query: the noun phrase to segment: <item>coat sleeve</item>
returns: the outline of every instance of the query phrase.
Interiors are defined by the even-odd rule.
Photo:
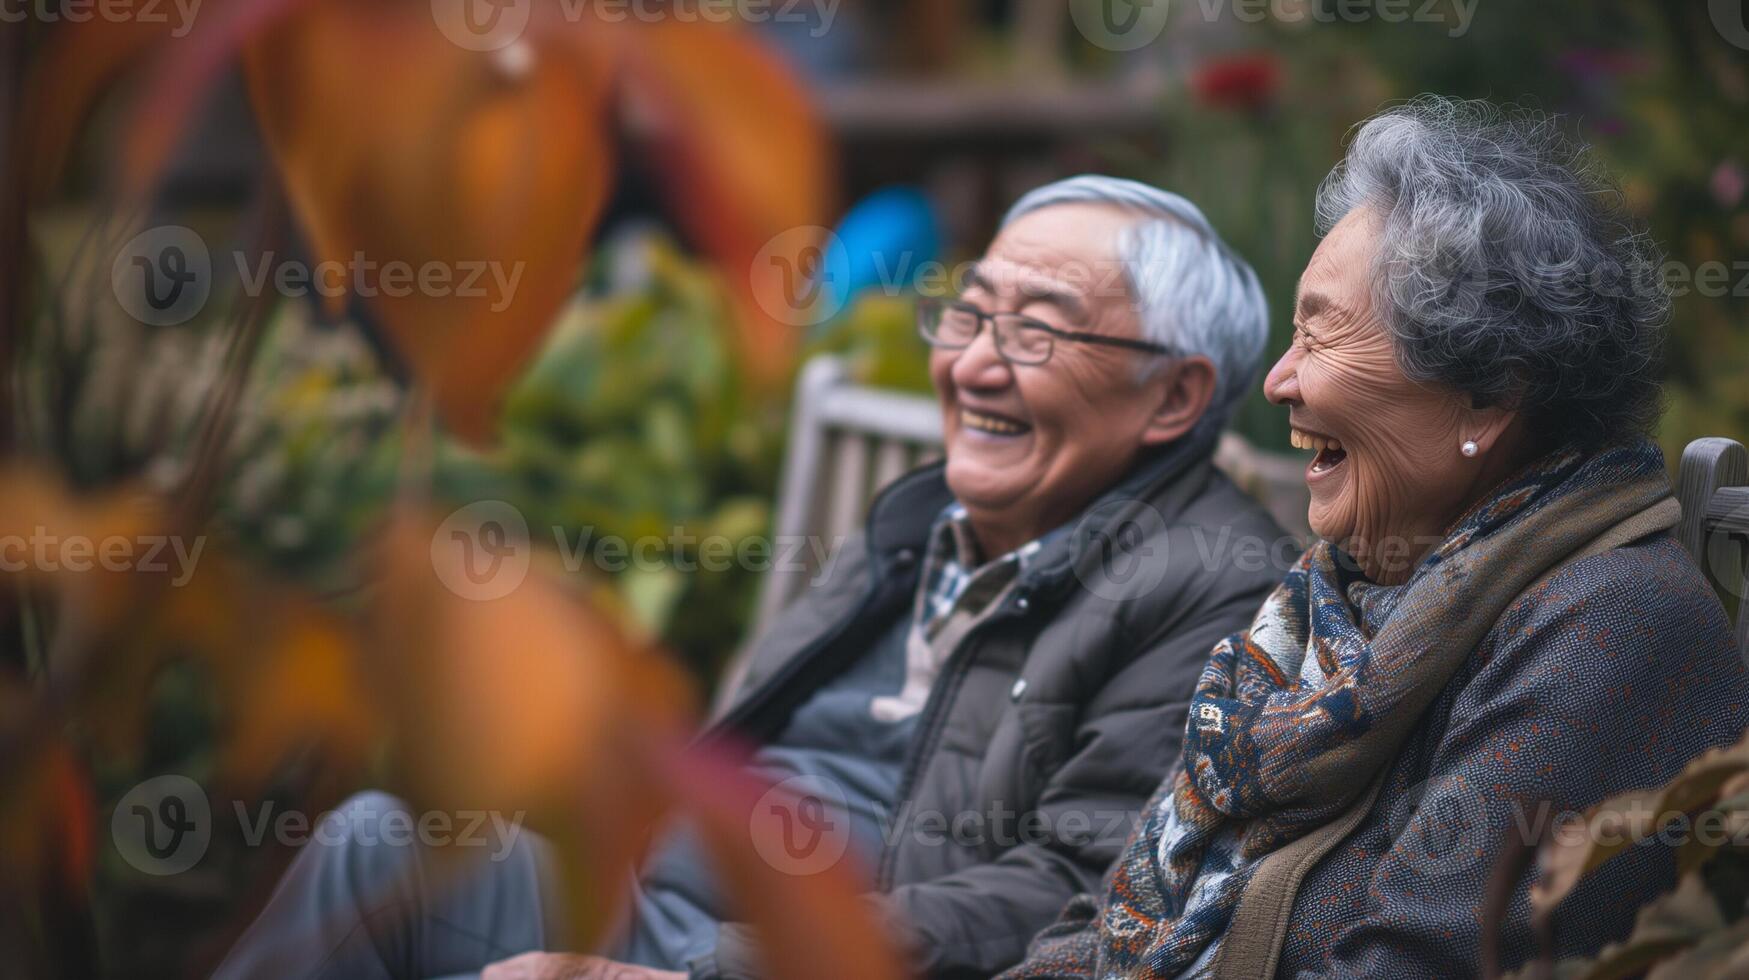
[[[1115,863],[1107,871],[1098,890],[1075,895],[1053,923],[1033,937],[1022,962],[1001,974],[1000,980],[1093,980],[1098,974],[1101,938],[1100,924],[1110,903],[1119,900],[1113,892],[1113,883],[1120,866]],[[1146,818],[1138,820],[1124,849],[1120,864],[1131,867],[1151,860],[1152,842],[1145,837]],[[1169,773],[1143,807],[1142,816],[1155,812],[1169,801],[1174,775]]]

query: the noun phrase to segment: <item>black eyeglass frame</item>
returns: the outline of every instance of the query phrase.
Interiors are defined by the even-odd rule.
[[[1172,347],[1155,342],[1058,328],[1021,314],[1009,313],[988,313],[969,303],[926,297],[918,300],[916,322],[920,336],[931,346],[951,350],[962,350],[970,347],[988,324],[993,324],[998,317],[1010,319],[1018,326],[1041,331],[1052,338],[1128,349],[1170,357],[1180,356],[1180,352]],[[933,310],[937,321],[949,309],[974,317],[978,326],[964,343],[947,343],[932,335],[926,325]],[[1047,363],[1054,354],[1054,342],[1044,358],[1038,361],[1017,360],[1000,343],[1001,335],[997,334],[996,349],[1001,356],[1012,363],[1035,366]]]

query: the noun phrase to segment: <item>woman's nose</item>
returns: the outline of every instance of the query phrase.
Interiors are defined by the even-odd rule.
[[[1297,369],[1300,354],[1297,346],[1290,346],[1272,367],[1264,381],[1264,394],[1271,403],[1281,405],[1298,401],[1300,396]]]

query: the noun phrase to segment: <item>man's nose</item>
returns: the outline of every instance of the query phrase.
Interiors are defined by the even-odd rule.
[[[1300,395],[1297,370],[1300,357],[1298,346],[1290,346],[1268,373],[1264,383],[1264,394],[1271,403],[1281,405],[1299,401]]]
[[[951,376],[956,386],[973,389],[988,389],[1004,387],[1012,382],[1012,368],[997,349],[993,324],[986,324],[985,329],[981,330],[970,345],[959,353],[952,367]]]

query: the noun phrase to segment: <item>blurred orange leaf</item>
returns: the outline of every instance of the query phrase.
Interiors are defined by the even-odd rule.
[[[1734,745],[1712,749],[1691,761],[1678,776],[1659,788],[1632,791],[1611,797],[1587,811],[1583,824],[1557,831],[1542,847],[1539,857],[1542,873],[1529,892],[1534,914],[1547,917],[1585,875],[1659,831],[1668,815],[1681,813],[1691,816],[1718,803],[1724,790],[1741,788],[1743,775],[1749,772],[1749,735]]]
[[[522,36],[494,51],[474,51],[446,36],[430,3],[413,0],[209,0],[213,9],[184,38],[167,37],[164,24],[117,25],[102,17],[63,26],[33,75],[32,106],[41,139],[33,156],[39,185],[52,184],[88,110],[124,68],[144,60],[150,64],[121,158],[123,184],[134,196],[151,187],[210,84],[240,51],[259,123],[319,266],[317,279],[332,311],[353,295],[367,302],[450,428],[476,444],[490,437],[501,393],[533,352],[571,290],[612,185],[616,123],[625,114],[655,153],[676,217],[718,263],[739,300],[740,354],[755,380],[775,383],[787,377],[798,342],[790,295],[817,254],[833,170],[827,137],[798,80],[748,33],[728,25],[671,18],[620,24],[601,19],[592,5],[535,5]]]
[[[346,271],[349,294],[364,295],[451,427],[476,442],[490,435],[498,397],[537,346],[561,303],[572,290],[588,239],[606,201],[611,161],[603,120],[610,79],[609,68],[521,40],[495,57],[461,48],[443,35],[425,5],[312,0],[250,45],[245,60],[252,99],[292,201],[320,259]],[[343,293],[329,292],[331,309],[343,303]]]
[[[608,736],[628,715],[648,715],[678,728],[691,706],[679,669],[652,653],[636,650],[619,627],[560,584],[543,567],[509,563],[490,566],[489,576],[477,580],[467,576],[489,574],[468,564],[477,557],[466,540],[441,536],[447,525],[402,512],[385,531],[378,624],[391,632],[377,635],[372,667],[383,685],[390,712],[406,742],[399,751],[411,789],[422,800],[440,805],[493,805],[534,810],[566,805],[578,775],[590,771]]]
[[[47,193],[58,181],[80,129],[104,94],[127,72],[149,61],[149,112],[138,112],[126,132],[118,175],[130,204],[149,188],[163,168],[189,120],[208,94],[212,82],[231,62],[240,43],[302,0],[203,0],[185,24],[179,16],[92,16],[64,21],[51,31],[28,76],[26,105],[31,117],[26,131],[31,133],[29,173],[33,193]]]
[[[229,662],[225,703],[235,708],[219,771],[229,781],[253,792],[276,764],[294,750],[315,743],[334,761],[355,766],[380,733],[378,708],[360,673],[357,650],[351,632],[324,610],[288,597],[249,617],[247,626],[256,638],[254,656]]]
[[[445,534],[455,526],[403,511],[382,538],[382,583],[371,659],[389,720],[397,730],[393,769],[406,797],[434,809],[485,809],[526,819],[550,835],[569,858],[564,877],[578,916],[580,942],[600,935],[615,913],[614,899],[631,876],[652,832],[669,805],[658,771],[644,759],[656,746],[680,743],[696,716],[696,702],[681,670],[663,655],[637,646],[620,626],[538,564],[474,564],[482,556],[467,539]]]
[[[799,306],[797,272],[807,267],[806,253],[825,245],[814,230],[830,208],[832,155],[823,129],[800,81],[748,33],[730,26],[668,18],[645,26],[626,55],[626,70],[641,111],[635,114],[647,127],[679,219],[723,268],[742,306],[741,353],[757,379],[770,382],[785,378],[797,343],[797,326],[784,318]]]
[[[173,660],[198,660],[210,670],[237,719],[235,738],[226,751],[232,773],[262,775],[291,749],[316,741],[332,752],[356,758],[371,736],[373,711],[351,666],[353,651],[342,623],[304,599],[260,580],[207,548],[207,535],[172,532],[162,499],[130,488],[82,498],[45,474],[21,469],[0,477],[0,539],[5,572],[41,580],[48,585],[57,639],[45,668],[59,696],[81,711],[87,735],[108,757],[126,759],[137,752],[153,685],[161,668]]]
[[[23,758],[9,760],[8,768],[17,767],[0,784],[0,812],[7,816],[0,838],[0,869],[13,881],[27,880],[47,871],[59,887],[75,894],[85,888],[92,870],[95,835],[93,821],[94,799],[87,775],[66,743],[51,736],[40,750]],[[0,692],[0,704],[10,713],[22,706],[23,691],[7,685]]]
[[[78,496],[60,480],[38,469],[17,468],[0,472],[0,572],[52,583],[68,625],[89,634],[107,628],[124,608],[123,599],[151,577],[169,572],[167,563],[145,561],[142,552],[163,535],[168,511],[156,497],[129,486],[98,495]],[[73,665],[49,663],[50,673]]]

